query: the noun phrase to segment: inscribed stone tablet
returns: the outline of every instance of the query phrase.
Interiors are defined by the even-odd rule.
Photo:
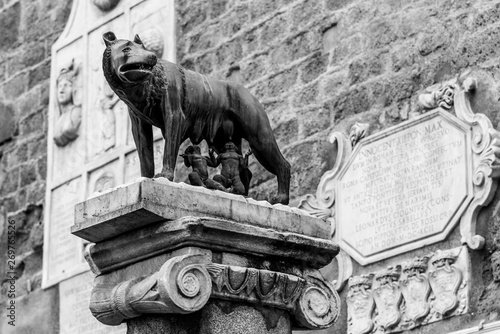
[[[47,282],[51,282],[60,280],[70,276],[76,272],[81,272],[88,267],[84,262],[82,254],[83,248],[82,240],[69,233],[70,227],[73,223],[74,219],[74,206],[79,200],[79,191],[81,184],[81,179],[77,178],[64,184],[53,190],[51,197],[52,204],[49,217],[51,222],[48,238],[49,241],[47,247],[46,264],[52,269],[46,272],[46,278]]]
[[[90,272],[86,272],[60,283],[59,291],[60,299],[60,334],[122,334],[126,333],[126,325],[114,326],[106,326],[94,318],[89,309],[89,305],[93,279],[94,277]]]
[[[471,160],[469,155],[470,149],[470,128],[454,117],[440,112],[432,112],[414,121],[405,123],[368,138],[360,143],[339,176],[337,187],[337,219],[341,244],[347,252],[361,264],[371,263],[424,245],[444,239],[454,226],[471,198],[472,189],[470,180]]]

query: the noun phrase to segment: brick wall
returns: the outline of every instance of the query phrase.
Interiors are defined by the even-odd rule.
[[[177,2],[178,16],[178,60],[183,66],[217,78],[235,80],[251,90],[264,105],[281,149],[292,165],[291,203],[295,204],[301,195],[315,192],[321,175],[332,166],[332,149],[326,139],[332,131],[347,131],[354,122],[371,122],[371,133],[399,123],[420,112],[417,102],[418,92],[431,85],[451,78],[470,69],[477,71],[481,84],[472,105],[490,117],[495,127],[499,128],[500,73],[498,64],[500,57],[500,1],[435,1],[423,0],[409,1],[387,0],[364,1],[346,0],[287,1],[261,0],[221,0],[213,1],[190,0]],[[500,251],[496,249],[500,236],[500,191],[480,216],[480,226],[488,242],[484,250],[473,253],[474,275],[470,314],[447,323],[415,330],[415,332],[446,332],[476,324],[481,320],[498,320],[500,309]],[[252,195],[264,199],[275,191],[276,179],[253,162],[251,168],[254,174]],[[451,238],[458,242],[459,236],[456,230]],[[451,247],[444,242],[437,247]]]
[[[7,292],[10,286],[6,280],[7,258],[7,219],[14,220],[17,231],[16,254],[16,270],[18,278],[16,285],[16,302],[17,310],[16,333],[54,333],[58,320],[58,299],[57,288],[41,290],[43,234],[43,207],[47,162],[47,118],[48,108],[51,47],[62,31],[68,18],[72,1],[60,0],[52,1],[30,0],[0,0],[0,30],[2,35],[0,45],[0,242],[2,250],[0,254],[0,307],[1,311],[0,332],[5,333],[13,328],[7,327],[7,319],[5,315]]]
[[[281,149],[292,164],[292,205],[305,193],[314,193],[321,175],[333,165],[331,148],[326,138],[332,130],[346,131],[355,121],[371,122],[373,132],[408,119],[410,114],[419,112],[415,99],[419,90],[468,69],[480,69],[489,83],[489,98],[473,101],[490,117],[497,128],[500,120],[498,109],[499,85],[500,1],[422,0],[408,1],[390,0],[358,1],[352,0],[245,0],[177,0],[178,61],[184,66],[217,78],[235,80],[250,89],[264,105]],[[46,168],[46,125],[49,88],[50,48],[64,28],[71,6],[71,0],[0,0],[0,120],[0,240],[6,240],[6,217],[16,220],[18,231],[18,258],[20,278],[17,286],[20,302],[29,311],[22,311],[26,326],[15,328],[19,334],[28,331],[38,325],[37,333],[52,333],[57,326],[58,293],[56,287],[44,291],[40,289],[42,262],[42,218]],[[496,247],[500,237],[499,193],[480,218],[488,242],[485,250],[475,253],[481,284],[475,287],[474,312],[467,320],[474,324],[483,319],[490,321],[498,319],[500,310],[500,252]],[[258,198],[268,198],[276,190],[276,179],[251,160],[254,176],[252,194]],[[1,309],[0,333],[5,325],[3,310],[8,283],[4,281],[6,252],[0,253]]]

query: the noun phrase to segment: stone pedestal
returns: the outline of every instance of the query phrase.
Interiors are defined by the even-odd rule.
[[[217,191],[170,182],[165,179],[143,180],[120,187],[77,205],[72,233],[90,242],[85,251],[86,259],[96,276],[91,296],[90,308],[94,316],[102,323],[113,326],[126,321],[129,333],[291,333],[292,328],[313,329],[329,328],[337,320],[340,304],[338,295],[334,289],[321,275],[318,270],[330,262],[340,250],[330,239],[330,227],[325,221],[315,218],[300,210],[280,205],[275,205]]]

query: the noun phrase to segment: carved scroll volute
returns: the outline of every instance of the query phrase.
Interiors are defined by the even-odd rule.
[[[321,178],[315,195],[309,194],[304,197],[300,202],[298,206],[300,208],[319,218],[326,219],[333,217],[333,207],[335,200],[335,180],[343,166],[352,152],[351,140],[344,134],[340,132],[334,132],[330,137],[329,141],[335,145],[335,162],[333,168],[325,173]]]
[[[431,263],[435,270],[429,271],[429,279],[434,295],[432,303],[433,311],[437,312],[440,316],[446,316],[456,309],[459,305],[459,301],[457,293],[462,281],[463,274],[461,270],[454,265],[453,265],[458,257],[446,251],[439,252],[430,259]]]
[[[301,294],[296,302],[296,307],[294,313],[295,319],[302,327],[312,329],[322,329],[331,327],[338,319],[340,312],[340,297],[332,285],[326,281],[317,270],[304,270],[304,278],[307,283]]]
[[[476,114],[472,111],[469,98],[475,91],[477,84],[475,79],[471,78],[466,78],[463,83],[463,87],[455,96],[455,110],[457,117],[466,122],[472,127],[472,136],[473,188],[474,198],[462,217],[460,226],[462,238],[462,242],[467,244],[471,249],[480,249],[484,246],[485,238],[476,234],[476,227],[478,215],[481,208],[489,203],[492,199],[497,187],[497,181],[500,176],[500,132],[494,129],[491,122],[486,115],[479,113]]]
[[[426,277],[425,273],[427,269],[428,257],[417,257],[412,260],[405,262],[402,266],[404,278],[401,281],[401,289],[406,302],[405,311],[406,320],[410,322],[410,329],[416,326],[418,321],[428,315],[430,310],[430,306],[428,300],[429,295],[431,290],[428,278]]]
[[[378,287],[374,288],[373,293],[378,312],[377,316],[375,318],[375,322],[378,327],[385,331],[394,327],[400,322],[401,318],[400,305],[402,301],[402,292],[401,292],[398,280],[400,275],[398,268],[389,267],[388,269],[376,274],[375,279],[379,285]]]
[[[349,291],[347,295],[348,314],[349,334],[364,334],[371,333],[374,326],[373,320],[372,320],[375,307],[375,303],[373,297],[371,288],[373,279],[373,274],[369,275],[355,276],[349,279]]]
[[[114,286],[104,285],[98,285],[94,287],[91,294],[90,309],[93,315],[101,322],[107,325],[118,325],[126,319],[134,318],[146,313],[174,313],[181,314],[190,313],[200,310],[207,302],[210,296],[212,285],[211,278],[204,266],[211,261],[205,255],[187,255],[172,258],[166,262],[158,272],[148,277],[142,277],[120,283]]]
[[[315,195],[309,194],[305,196],[299,203],[298,207],[308,212],[312,215],[330,222],[331,230],[331,236],[335,241],[335,234],[336,226],[334,206],[335,202],[335,186],[336,180],[341,170],[349,158],[355,145],[368,134],[368,125],[357,123],[351,127],[349,137],[340,132],[335,132],[330,136],[329,141],[335,145],[335,162],[333,168],[325,173],[321,178]],[[352,259],[345,251],[340,250],[339,254],[335,257],[338,264],[338,278],[333,283],[337,291],[342,290],[348,280],[352,275]]]

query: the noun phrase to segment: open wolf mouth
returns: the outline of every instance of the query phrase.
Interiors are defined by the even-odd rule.
[[[153,66],[149,65],[145,63],[128,63],[130,64],[125,64],[120,67],[119,71],[121,76],[125,77],[126,80],[130,82],[137,82],[145,80],[149,77],[152,73]]]

